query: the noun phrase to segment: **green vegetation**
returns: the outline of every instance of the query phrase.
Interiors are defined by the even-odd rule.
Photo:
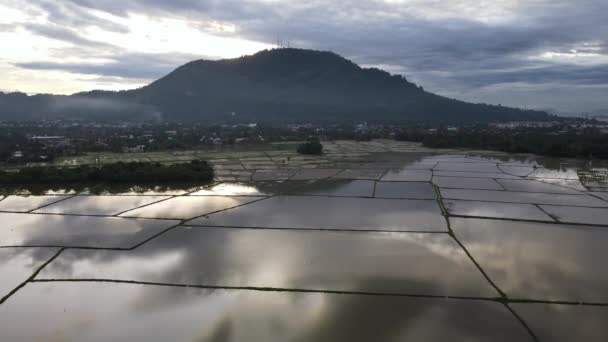
[[[318,155],[322,154],[323,149],[323,145],[316,139],[309,139],[307,142],[302,144],[298,146],[297,151],[298,153],[303,154],[314,155]]]
[[[578,133],[563,133],[557,134],[540,129],[515,131],[492,129],[462,129],[457,132],[450,132],[441,130],[433,134],[424,135],[423,142],[424,147],[441,148],[465,148],[493,150],[515,153],[530,153],[555,157],[599,158],[604,159],[608,158],[608,135],[593,131]]]
[[[150,182],[172,182],[177,181],[182,182],[199,181],[206,182],[212,180],[214,176],[213,169],[206,161],[195,160],[188,163],[181,163],[169,164],[134,162],[125,163],[121,162],[108,164],[98,167],[84,165],[71,168],[49,167],[34,167],[24,168],[16,172],[6,172],[0,171],[0,183],[7,184],[40,184],[77,183],[93,183],[106,182],[110,183],[121,182],[137,183]]]

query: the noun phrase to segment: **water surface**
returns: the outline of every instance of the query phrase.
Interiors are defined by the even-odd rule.
[[[150,340],[191,341],[608,341],[608,269],[604,264],[608,239],[608,170],[605,163],[504,154],[424,150],[415,144],[384,141],[363,142],[331,142],[323,156],[262,155],[250,158],[231,157],[212,161],[218,177],[213,184],[120,185],[76,185],[47,189],[28,184],[0,191],[0,341],[56,340],[67,341]]]

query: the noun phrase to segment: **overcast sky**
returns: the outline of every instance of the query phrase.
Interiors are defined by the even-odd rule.
[[[201,58],[214,59],[235,57],[273,47],[278,37],[296,47],[334,51],[364,66],[375,66],[404,76],[431,91],[458,99],[531,108],[554,109],[573,113],[608,108],[608,0],[596,0],[290,0],[0,0],[0,90],[64,94],[93,89],[128,89],[144,85],[188,61]]]

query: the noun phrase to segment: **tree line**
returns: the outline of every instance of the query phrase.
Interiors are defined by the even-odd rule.
[[[121,162],[103,165],[99,167],[86,165],[74,167],[64,167],[42,166],[23,168],[16,172],[10,172],[0,171],[0,183],[7,184],[46,184],[69,183],[125,182],[135,183],[144,182],[184,182],[197,181],[204,182],[211,181],[214,176],[213,168],[205,161],[195,160],[188,163],[165,164],[157,163],[131,162],[127,163]]]
[[[596,130],[590,130],[586,132],[554,132],[543,130],[528,130],[514,131],[495,129],[476,130],[472,129],[462,129],[457,132],[450,132],[442,130],[432,134],[424,135],[422,142],[425,147],[440,148],[464,148],[494,150],[512,153],[530,153],[554,157],[593,158],[603,159],[608,158],[608,134],[602,134]]]

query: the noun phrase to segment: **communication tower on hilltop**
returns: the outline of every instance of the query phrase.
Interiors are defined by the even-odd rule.
[[[281,38],[280,35],[277,35],[275,48],[279,49],[286,48],[291,48],[291,41],[288,37],[287,41],[287,43],[286,46],[284,42]]]

